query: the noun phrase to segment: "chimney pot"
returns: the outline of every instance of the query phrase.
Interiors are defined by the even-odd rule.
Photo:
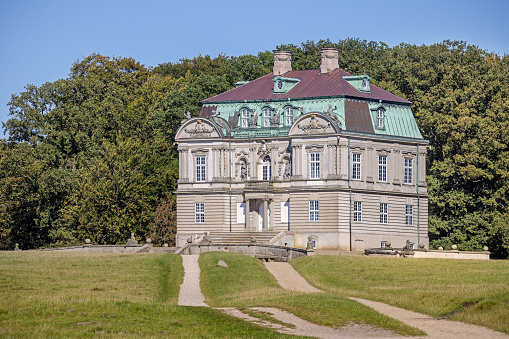
[[[320,72],[323,73],[327,73],[335,69],[339,69],[338,56],[338,49],[332,48],[322,48],[321,51],[321,61]]]
[[[274,55],[274,61],[273,74],[277,76],[277,75],[281,75],[287,72],[292,71],[291,60],[291,53],[290,51],[280,50],[275,50],[273,51]]]

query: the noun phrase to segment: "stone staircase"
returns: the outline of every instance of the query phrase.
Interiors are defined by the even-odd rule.
[[[251,238],[255,238],[257,244],[270,244],[271,240],[278,236],[279,232],[271,231],[265,232],[210,232],[207,236],[211,243],[216,244],[248,244],[252,243]]]

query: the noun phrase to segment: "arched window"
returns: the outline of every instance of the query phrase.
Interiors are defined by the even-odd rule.
[[[262,167],[262,180],[271,180],[271,162],[270,155],[269,157],[268,155],[263,158]]]

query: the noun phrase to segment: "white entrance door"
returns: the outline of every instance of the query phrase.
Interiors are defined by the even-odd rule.
[[[263,229],[264,210],[263,203],[262,203],[259,208],[259,216],[258,221],[259,219],[258,231],[261,231],[268,230],[269,227],[270,229],[270,209],[268,206],[267,211],[268,212],[266,225],[267,229]]]

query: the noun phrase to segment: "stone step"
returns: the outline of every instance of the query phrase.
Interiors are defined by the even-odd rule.
[[[208,237],[212,243],[231,244],[247,244],[251,243],[251,238],[254,237],[257,243],[267,243],[280,233],[278,232],[270,231],[268,232],[209,232]]]

